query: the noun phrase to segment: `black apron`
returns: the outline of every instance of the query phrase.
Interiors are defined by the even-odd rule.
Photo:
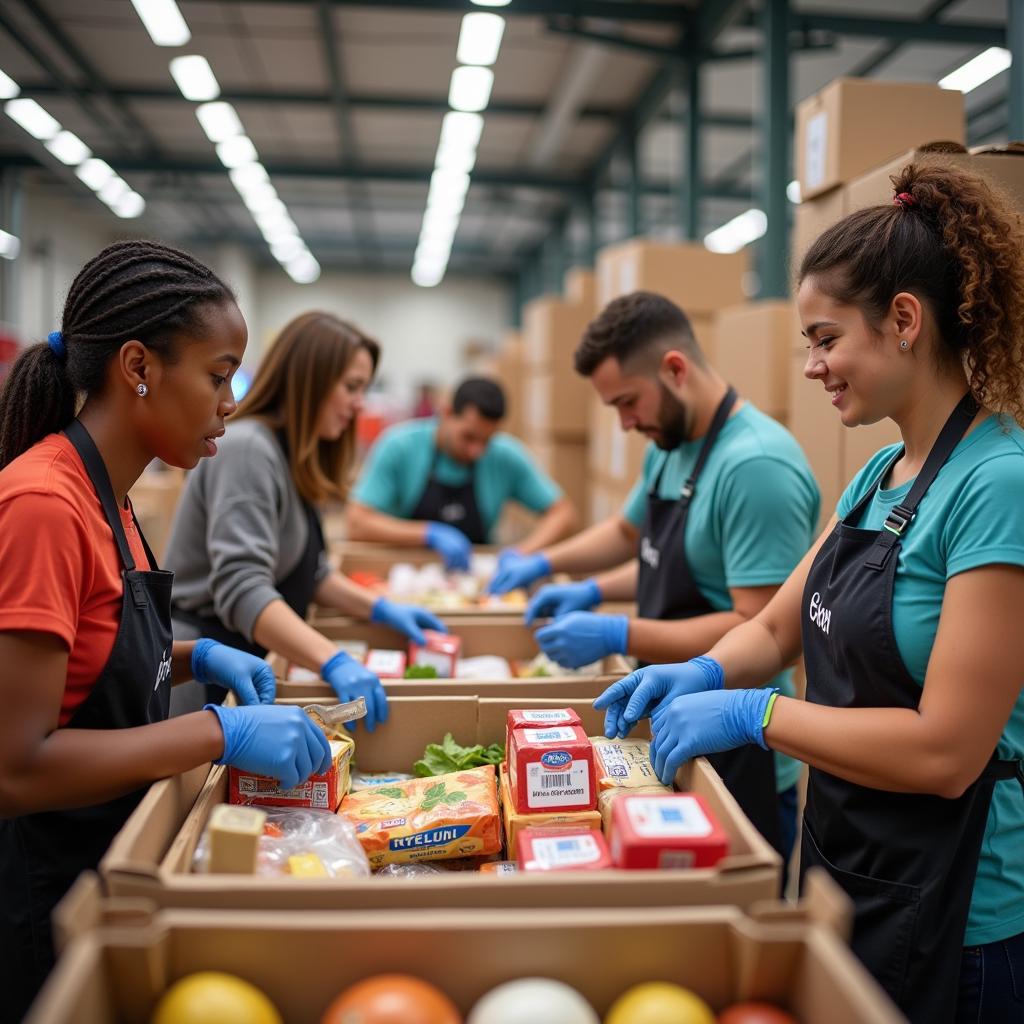
[[[658,497],[661,478],[670,453],[666,456],[648,494],[646,516],[640,544],[637,596],[639,618],[663,620],[686,619],[716,613],[696,584],[686,554],[686,527],[691,503],[700,474],[737,398],[736,392],[730,388],[715,412],[690,476],[683,485],[678,500]],[[710,755],[708,759],[752,823],[776,850],[783,854],[783,843],[777,796],[774,754],[755,744],[734,750]]]
[[[302,499],[307,525],[307,540],[298,563],[282,580],[275,583],[275,588],[285,602],[300,618],[305,619],[318,586],[316,575],[325,546],[320,516],[314,505]],[[211,639],[262,658],[268,654],[267,649],[225,626],[218,616],[199,614],[174,605],[172,618],[191,625],[200,631],[200,636]],[[207,702],[222,703],[228,691],[214,684],[204,684]],[[277,432],[277,439],[288,462],[288,446],[284,430]]]
[[[954,1019],[963,940],[980,851],[995,782],[1021,775],[1018,761],[999,761],[994,756],[980,777],[960,798],[888,792],[855,784],[811,767],[801,850],[801,872],[814,865],[824,866],[856,904],[852,948],[914,1024],[937,1024]],[[889,513],[882,531],[860,529],[855,526],[902,451],[885,469],[874,486],[825,541],[811,567],[803,596],[802,637],[807,669],[807,701],[834,707],[893,707],[917,709],[923,688],[909,674],[897,648],[892,621],[893,590],[902,537],[912,522],[921,499],[976,415],[978,407],[968,394],[950,416],[906,498]]]
[[[439,453],[435,439],[433,456],[427,482],[416,506],[410,516],[411,520],[441,522],[457,528],[475,545],[487,544],[489,539],[479,509],[475,492],[475,464],[468,465],[468,480],[463,485],[449,485],[438,481],[434,475]]]
[[[145,788],[96,806],[30,814],[0,821],[0,992],[0,1019],[16,1021],[24,1014],[53,963],[50,913],[83,869],[93,869],[144,794]],[[156,569],[156,562],[143,537],[143,544],[153,570],[137,570],[125,535],[106,467],[91,437],[77,419],[64,432],[81,457],[99,497],[122,561],[124,590],[118,631],[108,660],[91,691],[63,728],[114,729],[137,727],[168,718],[171,660],[170,598],[173,573]]]

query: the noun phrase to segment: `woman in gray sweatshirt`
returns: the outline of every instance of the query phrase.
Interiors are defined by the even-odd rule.
[[[422,643],[424,627],[444,631],[443,623],[427,611],[380,598],[329,567],[316,505],[328,499],[346,500],[354,461],[356,420],[379,359],[379,343],[330,313],[310,312],[293,319],[282,331],[263,360],[250,391],[228,423],[217,459],[206,460],[189,476],[174,520],[165,561],[175,572],[172,613],[175,638],[209,636],[262,656],[272,650],[291,662],[319,672],[343,701],[365,696],[368,709],[366,724],[370,730],[387,716],[386,699],[379,678],[304,621],[311,602],[389,626]]]

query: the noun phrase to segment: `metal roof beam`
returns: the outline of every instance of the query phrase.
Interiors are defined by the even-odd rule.
[[[987,46],[1006,46],[1006,26],[995,23],[963,22],[941,22],[933,20],[921,20],[842,15],[821,11],[797,10],[792,13],[792,27],[805,31],[827,31],[838,35],[888,39],[901,42],[927,42]]]

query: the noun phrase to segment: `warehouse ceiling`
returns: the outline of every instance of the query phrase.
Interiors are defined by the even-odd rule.
[[[178,0],[192,40],[178,49],[155,46],[129,0],[4,0],[0,7],[0,68],[145,198],[147,208],[131,229],[194,246],[236,241],[267,262],[271,253],[196,117],[196,103],[184,99],[167,68],[171,57],[194,53],[206,58],[304,240],[323,267],[410,268],[420,229],[464,12],[483,9],[459,0],[409,0],[405,3],[328,1]],[[659,90],[691,41],[698,38],[702,62],[702,230],[710,230],[750,206],[758,188],[758,134],[761,96],[757,4],[746,0],[705,0],[701,3],[515,0],[496,11],[507,19],[475,167],[452,253],[450,270],[510,274],[519,270],[556,226],[568,224],[570,245],[584,245],[586,196],[595,195],[602,241],[627,235],[623,160],[616,146],[629,136],[635,109],[654,103],[654,115],[638,135],[639,167],[645,184],[641,218],[649,235],[676,238],[683,145],[681,85]],[[848,18],[856,31],[869,18],[965,27],[964,36],[980,41],[975,29],[1006,24],[1006,0],[794,0],[791,89],[794,104],[841,74],[934,82],[988,46],[942,29],[927,43],[832,31],[827,16]],[[97,198],[16,123],[0,117],[0,163],[101,211]],[[967,95],[971,143],[1006,138],[1006,73]]]

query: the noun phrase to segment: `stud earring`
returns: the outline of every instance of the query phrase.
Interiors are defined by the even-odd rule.
[[[905,339],[901,339],[899,344],[900,350],[906,352],[909,348],[909,342]]]
[[[145,383],[141,383],[137,385],[136,390],[137,394],[141,397],[147,396],[148,392],[148,387]]]

